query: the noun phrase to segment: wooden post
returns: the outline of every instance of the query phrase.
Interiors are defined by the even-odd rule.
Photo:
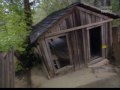
[[[116,65],[120,66],[120,54],[119,56],[120,52],[120,43],[118,39],[118,37],[119,33],[118,33],[120,29],[118,27],[114,27],[116,28],[113,28],[113,34],[112,32],[113,38],[113,49],[115,60]]]
[[[5,53],[6,52],[1,52],[0,55],[0,88],[13,88],[14,86],[14,79],[15,75],[14,66],[14,60],[13,56],[14,58],[13,52],[9,52]]]

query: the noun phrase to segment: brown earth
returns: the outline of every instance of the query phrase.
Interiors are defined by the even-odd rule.
[[[120,76],[116,73],[118,72],[115,72],[120,70],[116,69],[111,65],[104,65],[104,66],[93,68],[86,68],[79,70],[75,72],[69,73],[65,75],[56,77],[52,79],[48,80],[44,74],[41,70],[41,68],[39,66],[34,68],[31,71],[31,75],[30,73],[25,75],[20,79],[21,78],[16,77],[15,84],[16,84],[15,87],[18,88],[25,88],[29,87],[38,88],[120,88]]]

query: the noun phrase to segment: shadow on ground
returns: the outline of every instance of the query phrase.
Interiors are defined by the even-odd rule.
[[[97,81],[83,86],[77,87],[80,88],[120,88],[120,77],[116,76],[115,76],[102,80]]]

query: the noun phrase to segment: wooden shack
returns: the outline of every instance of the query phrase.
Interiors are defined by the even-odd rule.
[[[111,50],[112,44],[112,23],[113,19],[115,19],[119,18],[119,16],[113,13],[104,11],[92,6],[88,5],[84,3],[75,3],[61,10],[54,12],[46,18],[41,22],[33,26],[33,30],[31,33],[30,38],[31,42],[34,46],[34,52],[37,58],[42,60],[43,65],[46,70],[48,74],[48,76],[53,77],[63,72],[67,72],[70,70],[77,70],[83,67],[84,66],[88,67],[90,65],[99,62],[104,59],[108,57]]]

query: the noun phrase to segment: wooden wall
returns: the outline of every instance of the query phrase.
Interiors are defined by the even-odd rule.
[[[36,47],[37,53],[39,53],[39,56],[43,58],[44,66],[46,66],[46,68],[45,68],[48,72],[46,73],[50,76],[54,76],[55,75],[55,71],[53,67],[53,65],[52,58],[50,53],[51,53],[48,45],[47,44],[47,40],[52,37],[45,37],[52,33],[61,31],[67,29],[72,28],[78,26],[86,25],[103,21],[111,18],[109,18],[103,15],[101,15],[97,13],[90,11],[80,7],[75,7],[71,13],[67,14],[62,18],[51,28],[38,40],[38,43]],[[84,65],[88,66],[88,65],[90,58],[90,49],[88,39],[88,28],[84,28],[84,29],[79,30],[66,33],[65,34],[67,38],[69,51],[70,57],[71,58],[73,62],[74,68],[76,70],[80,68]],[[102,30],[102,47],[102,57],[105,58],[108,56],[108,52],[110,51],[111,45],[112,36],[111,31],[111,23],[106,23],[98,25],[101,26]],[[93,26],[91,27],[95,27],[97,26]],[[103,47],[104,46],[106,46],[106,48]],[[91,28],[90,26],[89,28]]]
[[[50,28],[50,30],[43,35],[45,35],[55,32],[56,32],[67,29],[74,27],[88,24],[97,22],[102,21],[110,18],[107,18],[109,17],[96,13],[91,11],[80,7],[75,7],[73,10],[73,11],[68,14],[67,14],[62,18],[55,24],[54,24],[52,28]],[[68,25],[68,21],[71,25],[71,26]]]
[[[115,58],[115,64],[119,66],[120,66],[120,27],[114,27],[113,30],[113,34],[112,32],[113,38],[113,54]]]
[[[15,77],[14,73],[15,75],[14,69],[14,65],[13,52],[10,52],[6,53],[0,53],[0,88],[13,88],[14,86],[14,75]]]

